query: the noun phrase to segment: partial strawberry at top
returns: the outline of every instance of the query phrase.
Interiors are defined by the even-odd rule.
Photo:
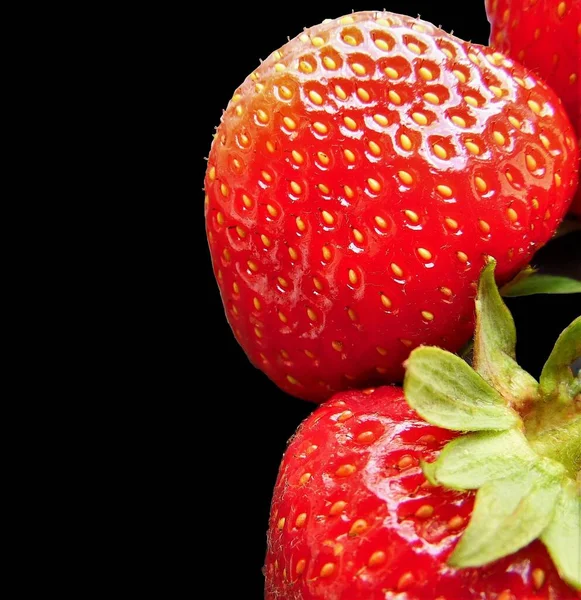
[[[486,10],[491,27],[490,44],[520,62],[546,81],[561,99],[576,130],[577,138],[581,141],[581,0],[485,0]],[[581,190],[571,206],[571,210],[581,217]]]
[[[434,344],[455,351],[473,334],[473,301],[477,277],[488,255],[497,259],[497,281],[506,282],[529,262],[534,252],[549,240],[566,212],[577,183],[578,152],[572,127],[555,94],[512,60],[483,47],[463,42],[426,22],[386,12],[360,12],[310,28],[266,59],[235,92],[213,140],[205,179],[207,232],[214,269],[228,318],[237,339],[253,363],[289,394],[319,402],[341,389],[402,380],[404,359],[420,344]]]

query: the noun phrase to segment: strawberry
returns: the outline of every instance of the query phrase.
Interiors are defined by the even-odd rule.
[[[577,147],[571,125],[553,92],[514,62],[481,46],[465,43],[426,22],[386,12],[360,12],[311,28],[273,54],[237,89],[219,124],[209,155],[205,181],[207,234],[213,265],[226,313],[236,337],[252,362],[290,395],[318,402],[345,388],[401,381],[404,361],[415,346],[432,343],[456,351],[472,336],[474,286],[487,255],[496,258],[498,282],[507,281],[527,264],[536,250],[549,240],[565,213],[577,183]]]
[[[546,81],[561,99],[575,128],[578,140],[581,140],[581,0],[485,0],[486,12],[491,25],[490,44],[499,50],[516,59]],[[579,190],[571,207],[571,211],[581,216],[581,192]]]
[[[405,600],[561,599],[581,598],[581,574],[578,569],[581,502],[573,480],[581,461],[580,381],[570,395],[555,397],[555,389],[546,383],[564,366],[557,363],[566,346],[581,356],[581,317],[561,337],[533,394],[538,401],[536,414],[527,403],[528,418],[521,418],[502,396],[514,381],[527,381],[531,377],[512,366],[512,374],[496,392],[487,382],[487,355],[500,349],[490,338],[499,333],[488,318],[481,321],[480,344],[476,347],[482,375],[477,375],[463,360],[440,349],[427,347],[414,350],[409,360],[404,389],[393,386],[339,393],[316,409],[300,426],[283,457],[273,496],[267,541],[265,599],[270,600],[383,600],[389,598]],[[561,430],[552,419],[565,413],[559,407],[567,407]],[[483,289],[483,297],[494,282],[489,271]],[[506,328],[501,334],[511,336],[511,321],[502,321]],[[498,307],[499,298],[480,299]],[[552,405],[550,418],[543,412],[547,402]],[[447,420],[451,431],[435,424]],[[559,439],[556,445],[549,443],[556,431]],[[457,430],[476,431],[461,437]],[[506,370],[506,361],[494,363]],[[549,429],[540,427],[544,419]],[[563,379],[556,388],[563,390]],[[446,412],[448,402],[454,410]]]

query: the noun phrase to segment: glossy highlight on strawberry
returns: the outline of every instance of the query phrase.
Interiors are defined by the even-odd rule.
[[[543,544],[537,540],[512,555],[483,567],[457,570],[445,564],[466,527],[474,504],[474,493],[431,486],[422,473],[420,461],[434,461],[444,445],[457,435],[422,421],[407,405],[400,387],[382,387],[374,390],[342,392],[321,406],[306,419],[290,442],[281,465],[273,496],[265,570],[267,600],[311,600],[320,599],[355,600],[384,600],[388,598],[405,600],[548,599],[571,600],[581,596],[561,580]]]
[[[213,265],[227,316],[236,337],[252,362],[289,394],[319,403],[341,389],[401,381],[405,357],[419,344],[433,344],[456,351],[472,336],[474,285],[489,255],[497,260],[497,281],[506,282],[529,262],[534,252],[550,239],[566,211],[577,183],[577,150],[573,130],[555,94],[529,72],[497,52],[459,40],[428,23],[387,12],[361,12],[308,29],[265,60],[236,91],[223,116],[210,151],[205,182],[207,232]]]

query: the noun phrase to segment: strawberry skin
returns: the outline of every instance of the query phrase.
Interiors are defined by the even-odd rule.
[[[491,27],[490,44],[511,56],[540,76],[550,85],[561,99],[575,128],[578,140],[581,140],[581,0],[485,0],[486,10]],[[581,193],[578,191],[570,210],[581,217]]]
[[[426,343],[457,351],[472,336],[474,284],[488,255],[497,259],[497,280],[502,283],[517,273],[552,235],[566,211],[577,183],[578,154],[573,129],[554,92],[518,65],[481,46],[467,44],[425,22],[385,12],[360,12],[312,28],[273,53],[237,90],[224,113],[211,148],[205,181],[207,234],[214,269],[229,323],[251,362],[290,395],[319,402],[344,389],[402,381],[404,361],[414,347]]]
[[[428,484],[419,465],[420,460],[432,461],[454,434],[421,421],[406,403],[401,388],[384,387],[374,390],[341,392],[314,411],[302,424],[290,442],[279,471],[272,502],[265,569],[265,599],[270,600],[383,600],[387,598],[406,600],[460,600],[483,599],[510,600],[547,598],[565,600],[581,597],[560,579],[543,545],[536,541],[514,554],[484,567],[459,570],[446,566],[446,562],[464,529],[472,511],[474,496],[473,492],[456,492]]]

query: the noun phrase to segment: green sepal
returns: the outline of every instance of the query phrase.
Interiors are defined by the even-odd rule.
[[[509,407],[501,396],[460,357],[439,348],[426,346],[415,349],[406,362],[406,372],[404,380],[404,391],[408,404],[425,420],[434,425],[456,431],[504,430],[518,426],[521,422],[520,417]]]
[[[523,433],[515,429],[499,432],[481,432],[469,434],[456,439],[447,444],[433,463],[421,463],[425,475],[432,485],[442,485],[448,488],[461,490],[478,489],[487,482],[508,477],[526,469],[530,463],[537,460],[538,456],[530,447]]]
[[[517,408],[524,406],[538,398],[538,383],[533,377],[518,365],[515,359],[516,331],[513,318],[501,297],[494,278],[495,261],[491,261],[483,270],[480,277],[476,301],[476,321],[473,363],[474,369],[513,406]]]
[[[514,553],[539,537],[552,520],[564,477],[564,467],[549,459],[541,458],[524,469],[508,477],[487,482],[477,492],[472,516],[468,526],[449,559],[448,564],[456,568],[479,567]]]
[[[581,316],[573,321],[561,334],[557,340],[551,353],[543,368],[540,378],[540,391],[545,398],[555,398],[564,403],[569,402],[581,393],[581,377],[573,375],[571,366],[575,360],[581,356]]]
[[[577,590],[581,590],[581,490],[576,490],[576,483],[567,477],[563,484],[561,493],[556,505],[553,518],[541,535],[541,541],[545,544],[561,578]]]
[[[570,294],[581,293],[581,281],[569,277],[546,274],[532,273],[528,276],[516,279],[502,287],[500,292],[503,297],[520,297],[538,294]]]

